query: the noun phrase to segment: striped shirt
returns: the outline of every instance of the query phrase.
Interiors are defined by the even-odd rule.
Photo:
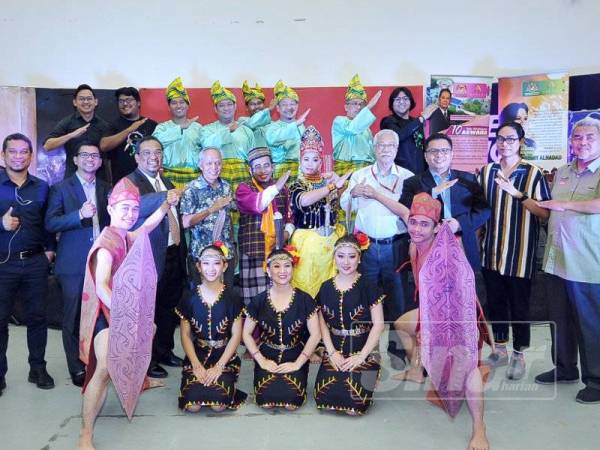
[[[539,219],[524,207],[523,203],[501,189],[494,180],[501,168],[499,163],[490,163],[483,168],[480,177],[485,196],[492,209],[491,217],[485,229],[482,257],[482,266],[487,269],[497,271],[502,275],[523,278],[532,278],[535,267],[535,257],[539,236]],[[541,201],[550,199],[550,189],[541,169],[525,161],[522,161],[509,177],[516,189],[534,200]]]

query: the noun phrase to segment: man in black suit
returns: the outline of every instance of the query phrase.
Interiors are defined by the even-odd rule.
[[[178,319],[173,311],[182,295],[186,277],[186,249],[181,217],[177,209],[173,206],[161,223],[149,235],[159,281],[157,288],[155,316],[156,331],[153,344],[153,358],[148,370],[148,376],[159,378],[166,377],[168,372],[158,364],[176,367],[182,365],[182,359],[173,354],[174,342],[174,334]],[[181,192],[166,178],[162,177],[159,173],[163,156],[163,147],[159,140],[152,136],[146,136],[137,143],[135,159],[138,165],[136,170],[127,176],[139,189],[141,196],[140,212],[137,227],[167,199],[171,205],[174,199],[180,200]]]
[[[452,125],[452,121],[450,119],[449,106],[452,98],[452,94],[450,90],[446,88],[440,90],[438,97],[438,108],[431,115],[429,119],[429,133],[432,135],[447,129]]]
[[[73,162],[77,168],[75,173],[59,183],[52,186],[49,196],[48,208],[45,217],[45,225],[47,230],[53,233],[60,233],[56,256],[55,271],[61,287],[63,296],[63,318],[62,331],[63,345],[71,378],[75,386],[82,386],[85,378],[84,366],[79,357],[79,328],[82,293],[87,257],[95,239],[109,222],[107,210],[107,201],[111,185],[95,176],[102,163],[101,155],[97,144],[83,141],[76,146]]]
[[[453,154],[452,147],[452,140],[446,134],[438,133],[430,136],[425,142],[425,155],[429,169],[404,181],[400,202],[410,209],[414,195],[423,192],[427,192],[442,202],[443,207],[442,211],[444,220],[448,222],[453,232],[461,237],[465,253],[474,271],[480,271],[481,267],[477,230],[487,222],[491,213],[491,209],[485,199],[483,191],[474,174],[450,168]]]

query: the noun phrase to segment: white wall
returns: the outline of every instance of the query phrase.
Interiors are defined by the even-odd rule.
[[[271,87],[280,77],[293,86],[344,85],[356,71],[367,85],[424,84],[431,73],[490,75],[496,76],[526,74],[561,69],[577,74],[600,72],[600,2],[596,0],[506,0],[502,1],[420,0],[299,0],[295,2],[280,0],[215,1],[211,0],[78,0],[0,0],[0,85],[47,87],[73,87],[84,81],[97,88],[113,88],[123,85],[162,87],[179,74],[187,86],[207,87],[217,78],[226,86],[239,86],[245,78]]]

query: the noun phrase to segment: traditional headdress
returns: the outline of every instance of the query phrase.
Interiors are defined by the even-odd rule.
[[[265,95],[263,91],[256,82],[254,89],[249,86],[247,81],[244,81],[242,88],[242,92],[244,99],[245,103],[247,103],[254,98],[257,98],[263,101],[265,100]]]
[[[424,192],[418,194],[414,196],[410,210],[409,217],[416,215],[422,215],[427,217],[434,221],[434,223],[438,223],[440,221],[441,213],[441,205],[440,201],[432,198],[430,194]]]
[[[276,250],[272,252],[269,256],[266,261],[267,266],[273,262],[279,260],[287,260],[291,262],[294,267],[298,264],[300,259],[299,254],[296,248],[292,245],[287,245],[281,250]]]
[[[121,201],[128,200],[132,200],[140,203],[140,196],[139,189],[134,185],[132,181],[125,177],[120,180],[114,187],[108,199],[108,205],[111,206]]]
[[[299,96],[295,90],[288,86],[280,79],[274,86],[274,95],[277,103],[278,103],[285,98],[289,98],[298,102],[299,100]]]
[[[319,132],[315,127],[311,125],[304,132],[301,137],[300,148],[300,159],[307,152],[317,152],[321,157],[323,150],[324,145],[323,141]]]
[[[203,248],[200,253],[199,261],[218,260],[222,260],[226,263],[229,252],[225,244],[221,241],[215,241],[215,242]],[[215,255],[206,253],[206,250],[210,247],[217,247],[220,251],[220,255]]]
[[[357,99],[362,100],[366,102],[367,100],[367,95],[363,85],[362,84],[358,75],[359,74],[355,74],[352,79],[351,79],[346,91],[345,98],[346,101]]]
[[[187,91],[183,85],[181,78],[177,77],[176,79],[171,82],[168,86],[166,90],[166,96],[168,102],[173,99],[178,98],[182,98],[190,105],[190,99]]]
[[[212,86],[210,91],[214,106],[215,105],[224,100],[230,100],[236,104],[236,98],[234,94],[229,90],[221,86],[220,81],[215,81]]]
[[[248,163],[249,165],[255,160],[262,157],[267,156],[272,157],[270,149],[267,147],[255,147],[248,152]]]
[[[362,251],[367,250],[370,244],[370,239],[366,234],[359,231],[353,233],[356,242],[352,241],[347,238],[341,238],[335,243],[334,248],[334,253],[339,249],[345,247],[349,247],[354,249],[359,253]]]

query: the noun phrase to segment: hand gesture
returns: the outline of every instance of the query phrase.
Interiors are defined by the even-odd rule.
[[[376,200],[379,194],[379,192],[371,186],[366,184],[365,184],[363,188],[363,192],[362,196],[365,198],[371,199],[375,199]]]
[[[148,120],[148,118],[142,118],[142,119],[135,121],[134,121],[130,127],[130,131],[132,132],[137,130],[140,126]]]
[[[84,134],[87,130],[90,127],[91,123],[89,123],[85,125],[79,128],[78,128],[70,133],[71,134],[71,138],[75,138],[80,136]]]
[[[194,117],[190,119],[186,119],[184,123],[181,124],[181,128],[183,129],[187,129],[192,123],[197,121],[199,117],[198,116],[194,116]]]
[[[421,115],[425,120],[429,119],[434,112],[438,109],[438,106],[435,104],[431,104],[427,106],[426,106],[421,114]]]
[[[449,219],[445,219],[442,221],[446,223],[449,225],[452,232],[452,233],[456,234],[460,229],[460,224],[455,218],[451,218]]]
[[[167,191],[167,195],[166,200],[170,207],[178,204],[181,196],[182,194],[182,190],[180,189],[172,189]]]
[[[81,217],[85,218],[89,218],[93,217],[96,213],[96,207],[95,205],[92,201],[88,200],[84,202],[82,206],[79,211],[80,211]]]
[[[217,198],[214,202],[213,205],[214,212],[216,212],[227,206],[231,203],[231,199],[232,200],[230,196],[225,196]]]
[[[441,183],[432,189],[432,194],[437,195],[441,194],[442,193],[453,186],[458,182],[458,178],[453,179],[445,181]]]
[[[55,252],[53,251],[45,251],[45,254],[50,264],[54,260],[55,256]]]
[[[366,185],[365,180],[364,180],[354,186],[350,193],[352,197],[365,197],[364,193]]]
[[[296,124],[299,126],[303,124],[305,121],[311,110],[309,107],[296,121]]]
[[[334,181],[333,181],[337,189],[341,189],[345,184],[348,179],[352,174],[354,172],[350,171],[349,171],[341,177],[336,177],[338,178]]]
[[[208,386],[209,386],[215,383],[222,374],[223,370],[222,369],[219,365],[216,365],[205,371],[207,372],[206,373],[203,385]]]
[[[279,192],[283,189],[291,174],[291,171],[289,170],[281,176],[277,181],[276,184],[275,184],[278,191]]]
[[[274,372],[282,374],[289,373],[299,370],[299,365],[295,362],[286,362],[288,363],[283,363],[277,366],[277,368]]]
[[[351,371],[363,364],[366,358],[359,353],[346,358],[345,360],[341,366],[341,370],[344,371]]]
[[[16,230],[19,226],[20,222],[18,217],[12,217],[13,207],[11,206],[2,217],[2,222],[3,228],[7,231],[12,231]]]
[[[542,208],[547,209],[554,211],[565,211],[566,209],[564,203],[564,201],[558,200],[548,200],[544,201],[540,201],[536,202],[538,206]]]
[[[366,108],[371,109],[376,105],[380,98],[382,94],[382,90],[379,90],[372,98],[368,103],[366,106]]]
[[[328,354],[329,361],[331,365],[336,371],[340,371],[345,361],[345,359],[339,351],[337,351],[332,354]]]
[[[236,130],[239,126],[240,125],[237,121],[233,121],[228,127],[230,132],[232,132]]]
[[[259,365],[262,369],[272,373],[276,373],[278,369],[278,365],[273,361],[265,358],[264,357],[259,359]]]
[[[204,384],[206,380],[207,375],[207,371],[206,370],[203,366],[201,366],[193,368],[193,373],[195,377],[200,383]]]
[[[517,196],[520,192],[517,190],[512,182],[502,174],[499,171],[494,181],[502,190],[506,192],[513,197]]]
[[[276,107],[278,103],[276,99],[277,98],[273,98],[270,102],[268,108],[271,111]]]

